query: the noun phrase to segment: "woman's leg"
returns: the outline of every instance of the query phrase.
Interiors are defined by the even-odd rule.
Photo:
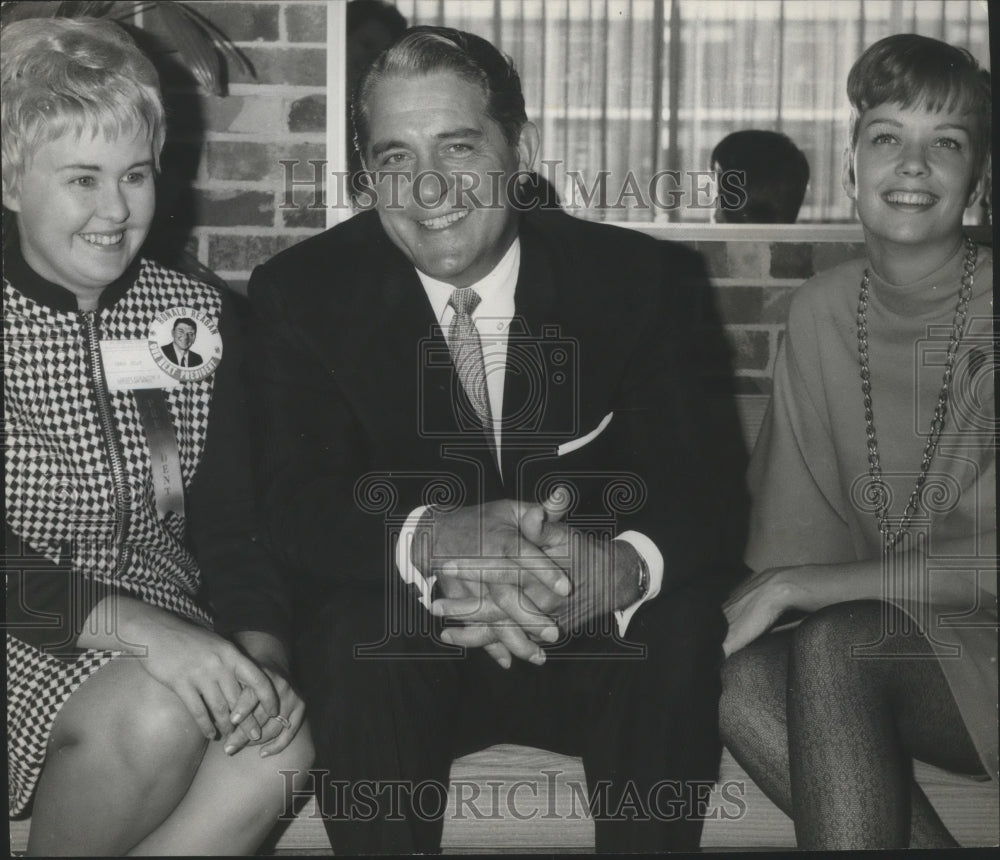
[[[178,698],[144,671],[137,659],[119,658],[106,665],[73,692],[56,717],[34,803],[28,850],[29,855],[121,855],[164,821],[188,789],[201,761],[207,741]]]
[[[789,744],[786,714],[788,653],[791,646],[793,630],[763,637],[730,657],[724,665],[722,673],[723,690],[720,705],[720,726],[723,742],[754,782],[785,813],[792,817],[792,792],[789,774]],[[953,847],[955,843],[918,785],[910,780],[910,848]],[[932,752],[926,749],[920,758],[933,762]]]
[[[791,643],[791,630],[764,636],[729,657],[722,668],[722,693],[720,701],[720,732],[724,744],[758,787],[782,810],[791,816],[791,802],[788,769],[788,741],[786,719],[786,698],[788,654]]]
[[[293,790],[300,795],[310,784],[308,771],[313,761],[313,747],[308,725],[303,725],[291,744],[279,754],[261,759],[258,746],[249,746],[232,756],[225,755],[222,742],[210,743],[199,768],[182,800],[163,823],[128,853],[135,855],[244,855],[253,854],[280,817],[291,804]]]
[[[916,844],[956,845],[921,794],[913,804],[912,757],[960,772],[981,773],[981,765],[941,670],[925,638],[915,631],[886,635],[885,611],[898,614],[894,630],[908,630],[913,622],[874,600],[833,605],[812,614],[796,629],[788,663],[788,720],[791,791],[799,847],[832,849],[905,847]],[[918,817],[911,828],[911,815]]]
[[[225,755],[222,741],[208,743],[179,698],[147,673],[136,659],[116,658],[77,689],[58,713],[36,794],[28,850],[31,855],[212,854],[252,854],[284,810],[290,786],[302,790],[312,760],[312,743],[306,726],[282,753],[261,759],[257,747],[248,747],[233,757]],[[296,771],[289,784],[279,770]]]

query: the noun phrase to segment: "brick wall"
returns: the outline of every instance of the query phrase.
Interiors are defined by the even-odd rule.
[[[311,178],[310,159],[325,159],[326,109],[326,4],[323,0],[255,0],[251,2],[190,2],[191,6],[230,37],[252,64],[255,77],[229,59],[229,95],[222,97],[200,95],[184,78],[164,81],[165,96],[171,108],[172,153],[176,163],[188,160],[192,188],[172,205],[179,228],[185,231],[188,251],[242,293],[253,266],[325,227],[325,210],[311,207],[313,191],[297,188],[290,209],[284,201],[282,160],[297,160],[296,179]]]
[[[780,241],[707,240],[687,243],[703,256],[712,286],[717,310],[723,324],[732,353],[737,394],[770,394],[773,369],[778,345],[784,330],[791,294],[803,281],[815,273],[863,255],[863,243],[850,241],[825,241],[807,242],[785,239]]]
[[[178,189],[166,188],[166,195],[191,253],[242,293],[253,267],[279,251],[325,228],[325,209],[311,207],[313,192],[308,188],[296,188],[293,207],[285,208],[282,160],[297,160],[296,179],[311,178],[310,159],[325,159],[326,97],[326,0],[248,0],[244,2],[191,2],[192,6],[228,35],[253,64],[257,77],[247,74],[231,61],[228,97],[200,96],[184,77],[164,82],[172,108],[172,156],[183,167],[186,161],[192,188],[179,200],[168,199]],[[769,394],[774,361],[792,290],[811,274],[862,253],[858,241],[804,241],[786,237],[778,241],[704,239],[702,234],[688,243],[704,257],[734,360],[737,394]]]

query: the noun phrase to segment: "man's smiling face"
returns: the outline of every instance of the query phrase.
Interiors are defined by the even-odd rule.
[[[477,84],[445,71],[413,78],[388,77],[375,84],[368,103],[368,140],[365,150],[366,167],[375,174],[378,209],[383,226],[393,242],[421,272],[457,287],[469,286],[490,272],[509,248],[517,232],[517,213],[506,196],[508,181],[518,170],[529,170],[537,144],[537,131],[527,123],[516,146],[507,142],[498,123],[488,116],[486,95]],[[459,188],[471,189],[472,193],[459,193]]]

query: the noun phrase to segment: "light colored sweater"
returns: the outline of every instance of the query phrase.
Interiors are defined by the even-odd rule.
[[[790,565],[845,562],[880,558],[881,540],[872,506],[857,336],[858,297],[866,259],[845,263],[810,279],[793,295],[786,334],[776,358],[773,396],[750,464],[751,522],[746,561],[755,570]],[[908,566],[899,589],[886,597],[929,626],[927,632],[987,771],[997,779],[996,502],[992,252],[980,246],[963,339],[957,353],[946,424],[909,530],[908,542],[926,539],[926,563]],[[872,274],[867,318],[873,409],[883,476],[892,493],[893,532],[913,489],[942,382],[945,355],[957,301],[965,251],[963,247],[937,271],[913,284],[893,286]],[[957,622],[934,607],[934,578],[948,575],[948,567],[980,570],[979,604]],[[946,556],[936,549],[946,540],[951,542]]]

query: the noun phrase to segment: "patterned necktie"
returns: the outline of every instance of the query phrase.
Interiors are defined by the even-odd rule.
[[[486,379],[485,366],[480,338],[472,315],[482,298],[471,288],[454,289],[448,304],[456,311],[449,326],[449,348],[460,380],[481,425],[485,428],[492,428],[492,420]]]

